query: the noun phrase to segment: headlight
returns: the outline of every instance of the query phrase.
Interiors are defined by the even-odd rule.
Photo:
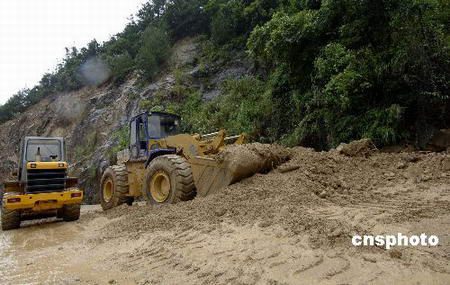
[[[80,192],[75,192],[77,193],[72,193],[71,196],[72,198],[81,197],[82,193]]]

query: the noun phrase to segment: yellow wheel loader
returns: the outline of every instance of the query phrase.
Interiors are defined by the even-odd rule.
[[[4,182],[4,192],[1,211],[1,226],[2,230],[9,230],[19,228],[22,220],[42,218],[56,216],[66,221],[73,221],[78,219],[80,215],[80,207],[83,196],[83,191],[77,188],[77,178],[67,176],[68,163],[65,161],[66,157],[64,139],[59,137],[26,137],[22,139],[20,147],[20,156],[17,170],[13,172],[13,176],[17,176],[17,181]]]
[[[135,197],[144,196],[150,204],[160,205],[193,199],[196,195],[204,196],[256,172],[252,167],[234,167],[233,162],[221,159],[219,154],[225,147],[226,143],[243,144],[245,140],[245,134],[231,137],[226,136],[225,131],[204,135],[179,134],[178,129],[180,117],[176,115],[160,112],[146,112],[132,118],[129,127],[130,144],[128,149],[118,153],[118,165],[111,166],[104,171],[100,183],[100,199],[103,210],[112,208],[124,203],[131,205]]]

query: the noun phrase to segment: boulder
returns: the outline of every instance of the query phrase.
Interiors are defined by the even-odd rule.
[[[354,157],[360,156],[365,157],[369,156],[371,153],[377,150],[375,146],[371,140],[365,138],[363,139],[351,142],[347,144],[343,143],[339,145],[336,149],[339,153],[347,156]]]

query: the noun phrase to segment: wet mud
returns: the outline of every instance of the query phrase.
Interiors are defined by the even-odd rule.
[[[83,208],[82,217],[78,222],[66,223],[54,220],[30,221],[17,231],[0,232],[0,284],[275,284],[450,284],[450,155],[443,153],[409,153],[387,154],[372,149],[362,155],[353,156],[339,151],[319,152],[303,148],[286,149],[290,159],[282,164],[233,184],[215,194],[185,202],[161,207],[153,207],[141,202],[131,206],[123,205],[104,213],[96,206]],[[381,247],[353,247],[351,237],[355,234],[399,234],[409,235],[432,234],[440,237],[439,246],[397,247],[387,250]]]

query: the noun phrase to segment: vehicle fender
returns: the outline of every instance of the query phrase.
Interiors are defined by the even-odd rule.
[[[153,161],[153,159],[157,158],[158,156],[170,154],[175,154],[176,152],[176,150],[174,149],[158,149],[154,150],[151,150],[150,153],[149,157],[147,159],[145,164],[145,168],[147,168],[149,164]]]

